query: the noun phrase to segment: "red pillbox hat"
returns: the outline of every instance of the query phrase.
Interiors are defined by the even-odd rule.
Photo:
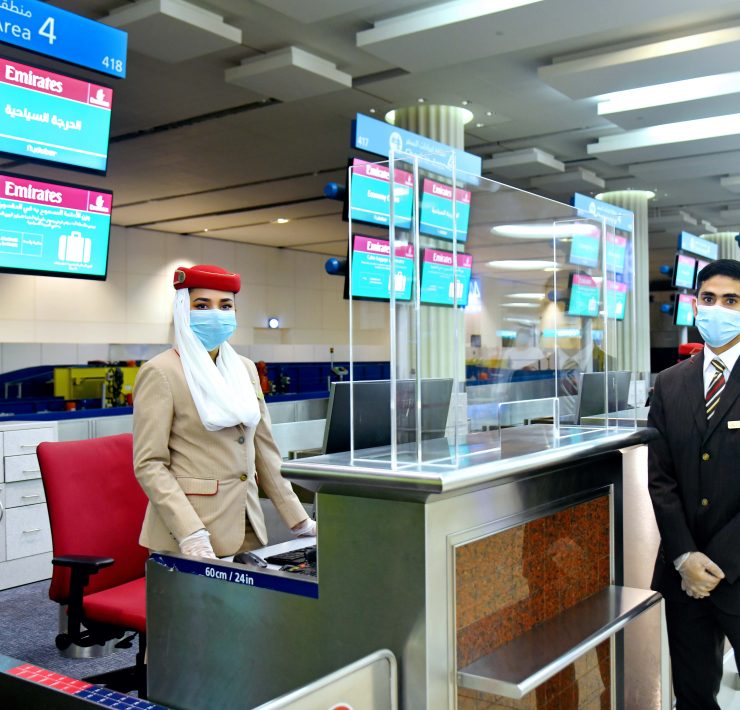
[[[240,275],[214,265],[197,265],[190,267],[178,267],[175,272],[173,285],[176,290],[184,288],[205,288],[235,293],[239,293],[241,284]]]

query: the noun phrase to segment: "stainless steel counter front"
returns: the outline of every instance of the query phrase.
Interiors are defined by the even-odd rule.
[[[394,468],[390,461],[390,447],[381,447],[358,452],[353,461],[349,452],[283,462],[282,475],[314,491],[419,500],[425,500],[431,495],[458,494],[464,490],[506,481],[523,474],[527,475],[603,453],[645,443],[655,434],[649,429],[609,429],[578,426],[562,427],[557,437],[552,426],[543,424],[509,428],[495,431],[467,435],[459,448],[463,452],[455,466],[451,455],[451,448],[447,439],[425,440],[422,448],[423,464],[408,461],[416,452],[407,445],[399,448],[398,463]]]

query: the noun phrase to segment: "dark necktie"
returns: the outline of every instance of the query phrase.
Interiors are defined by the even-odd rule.
[[[725,366],[721,359],[715,357],[711,363],[716,371],[710,383],[705,397],[707,418],[709,421],[716,410],[720,397],[721,393],[724,388],[726,383],[725,376]]]

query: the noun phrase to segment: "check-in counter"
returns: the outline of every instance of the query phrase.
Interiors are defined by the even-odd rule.
[[[450,448],[445,439],[423,442],[423,463],[403,464],[403,452],[392,467],[383,449],[365,451],[362,461],[339,454],[285,462],[284,475],[318,494],[318,577],[305,577],[221,562],[214,564],[176,555],[156,555],[147,563],[150,700],[178,708],[253,707],[311,682],[379,649],[389,649],[399,662],[399,707],[412,709],[543,707],[556,696],[562,708],[620,708],[624,692],[624,647],[618,635],[637,615],[662,603],[657,593],[623,586],[623,480],[627,450],[646,442],[650,430],[569,428],[556,433],[552,426],[534,425],[468,435],[455,466],[450,466]]]

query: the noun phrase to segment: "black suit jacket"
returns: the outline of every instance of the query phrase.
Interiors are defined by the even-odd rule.
[[[703,373],[704,357],[703,352],[660,373],[656,381],[648,419],[648,424],[658,430],[659,436],[649,444],[649,489],[661,537],[661,544],[655,566],[652,588],[662,593],[666,599],[689,603],[694,601],[680,589],[681,578],[672,561],[686,552],[699,550],[704,553],[724,571],[726,577],[708,597],[719,609],[732,614],[740,614],[740,460],[740,429],[730,429],[727,422],[740,421],[740,358],[736,363],[722,393],[713,417],[706,421]]]

